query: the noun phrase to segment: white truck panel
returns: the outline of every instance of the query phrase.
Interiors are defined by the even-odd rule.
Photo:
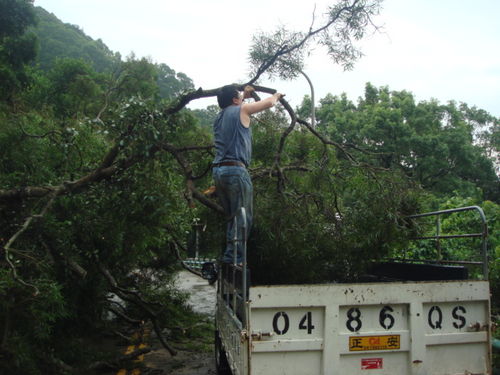
[[[488,374],[490,360],[489,311],[489,287],[487,281],[467,281],[349,284],[278,286],[251,287],[249,305],[249,346],[247,353],[248,366],[242,373],[255,375],[266,374],[385,375],[435,375]]]

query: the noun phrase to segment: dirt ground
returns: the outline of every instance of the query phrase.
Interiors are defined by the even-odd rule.
[[[174,375],[216,375],[214,359],[213,353],[201,353],[185,352],[179,351],[176,356],[172,356],[163,348],[158,347],[145,355],[144,358],[144,364],[145,368],[142,370],[142,374],[147,375],[161,375],[165,374]]]
[[[178,350],[177,355],[173,356],[154,339],[149,339],[148,345],[152,350],[144,355],[142,360],[137,362],[137,366],[130,366],[128,370],[125,369],[100,372],[92,372],[92,374],[109,375],[203,375],[216,375],[214,356],[214,352],[195,352]],[[122,353],[125,347],[119,349]]]

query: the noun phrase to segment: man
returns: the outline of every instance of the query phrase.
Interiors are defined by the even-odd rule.
[[[243,261],[243,250],[240,242],[243,238],[243,217],[238,217],[241,207],[245,207],[246,217],[246,240],[252,224],[253,194],[253,187],[247,168],[251,160],[252,147],[251,142],[250,116],[269,108],[275,105],[283,95],[278,93],[260,101],[244,104],[243,99],[250,98],[254,89],[250,86],[246,86],[243,95],[238,91],[236,85],[223,86],[217,96],[218,103],[221,110],[214,122],[213,126],[216,154],[213,164],[213,176],[218,197],[228,219],[226,235],[226,248],[221,262],[241,265]],[[234,216],[237,216],[237,228],[234,228]],[[235,229],[238,241],[235,245],[234,240]],[[236,257],[233,256],[236,245]]]

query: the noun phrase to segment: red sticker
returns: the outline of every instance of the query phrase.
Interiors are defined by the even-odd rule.
[[[361,359],[361,369],[364,370],[379,369],[383,369],[383,358],[367,358],[365,359]]]

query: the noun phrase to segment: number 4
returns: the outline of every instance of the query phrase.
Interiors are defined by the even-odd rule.
[[[312,314],[311,312],[307,312],[303,317],[300,322],[299,325],[299,329],[304,330],[308,329],[307,330],[307,333],[311,335],[312,331],[315,327],[316,326],[312,325]]]

